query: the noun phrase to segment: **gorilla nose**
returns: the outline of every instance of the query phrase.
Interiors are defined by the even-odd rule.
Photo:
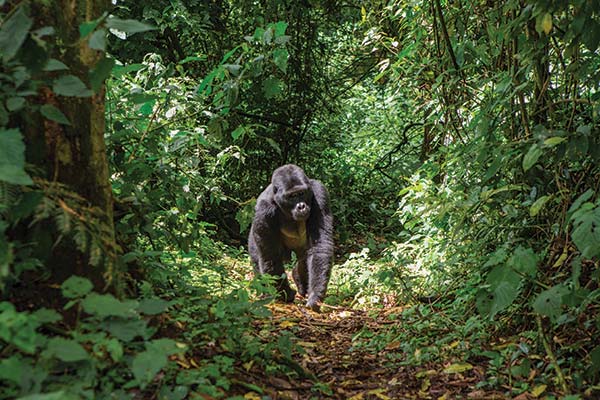
[[[306,204],[302,202],[297,205],[297,210],[301,212],[306,210]]]

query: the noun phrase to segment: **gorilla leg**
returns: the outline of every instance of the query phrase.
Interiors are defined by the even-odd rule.
[[[298,256],[297,264],[293,271],[293,278],[299,293],[304,297],[306,297],[308,289],[308,278],[307,261],[305,253],[304,255]]]
[[[282,261],[272,260],[261,260],[259,263],[259,272],[263,274],[267,274],[271,275],[275,277],[275,283],[279,299],[290,303],[294,301],[295,296],[296,292],[290,287],[283,265]]]

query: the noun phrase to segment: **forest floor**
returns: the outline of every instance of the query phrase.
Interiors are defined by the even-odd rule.
[[[271,376],[250,370],[239,380],[250,382],[266,390],[262,395],[247,392],[244,398],[260,400],[265,394],[274,399],[316,399],[325,398],[358,400],[375,399],[502,399],[507,398],[500,392],[486,392],[475,388],[475,384],[485,379],[485,367],[466,364],[454,364],[441,359],[416,366],[402,364],[402,343],[393,341],[378,352],[360,345],[357,339],[361,332],[375,333],[389,328],[390,324],[402,324],[395,316],[400,311],[398,307],[385,310],[373,315],[366,311],[325,306],[322,313],[315,313],[298,304],[274,304],[270,306],[272,318],[264,323],[275,338],[278,332],[289,328],[298,339],[296,344],[304,348],[304,354],[293,354],[294,369],[299,370],[304,377]],[[257,329],[265,329],[264,325],[257,324]],[[531,398],[519,396],[520,400]]]

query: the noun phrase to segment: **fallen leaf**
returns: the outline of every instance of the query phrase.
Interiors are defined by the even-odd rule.
[[[387,390],[383,389],[373,389],[375,390],[370,390],[370,391],[366,393],[370,395],[374,395],[378,398],[384,400],[391,400],[391,398],[384,394],[383,393]]]
[[[531,392],[531,395],[535,397],[536,398],[538,397],[546,390],[547,386],[548,385],[542,384],[535,386]]]
[[[461,373],[472,369],[473,367],[471,364],[467,363],[457,363],[449,366],[443,370],[443,372],[448,374],[455,373]]]
[[[284,320],[279,324],[280,328],[284,328],[283,329],[298,325],[297,324],[297,323],[292,321],[286,320]]]

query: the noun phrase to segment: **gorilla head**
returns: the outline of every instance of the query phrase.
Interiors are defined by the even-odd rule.
[[[303,170],[294,165],[286,165],[274,170],[272,177],[273,196],[275,202],[282,212],[295,221],[299,222],[306,221],[310,215],[311,209],[310,205],[313,199],[313,195],[309,179],[305,174]]]

